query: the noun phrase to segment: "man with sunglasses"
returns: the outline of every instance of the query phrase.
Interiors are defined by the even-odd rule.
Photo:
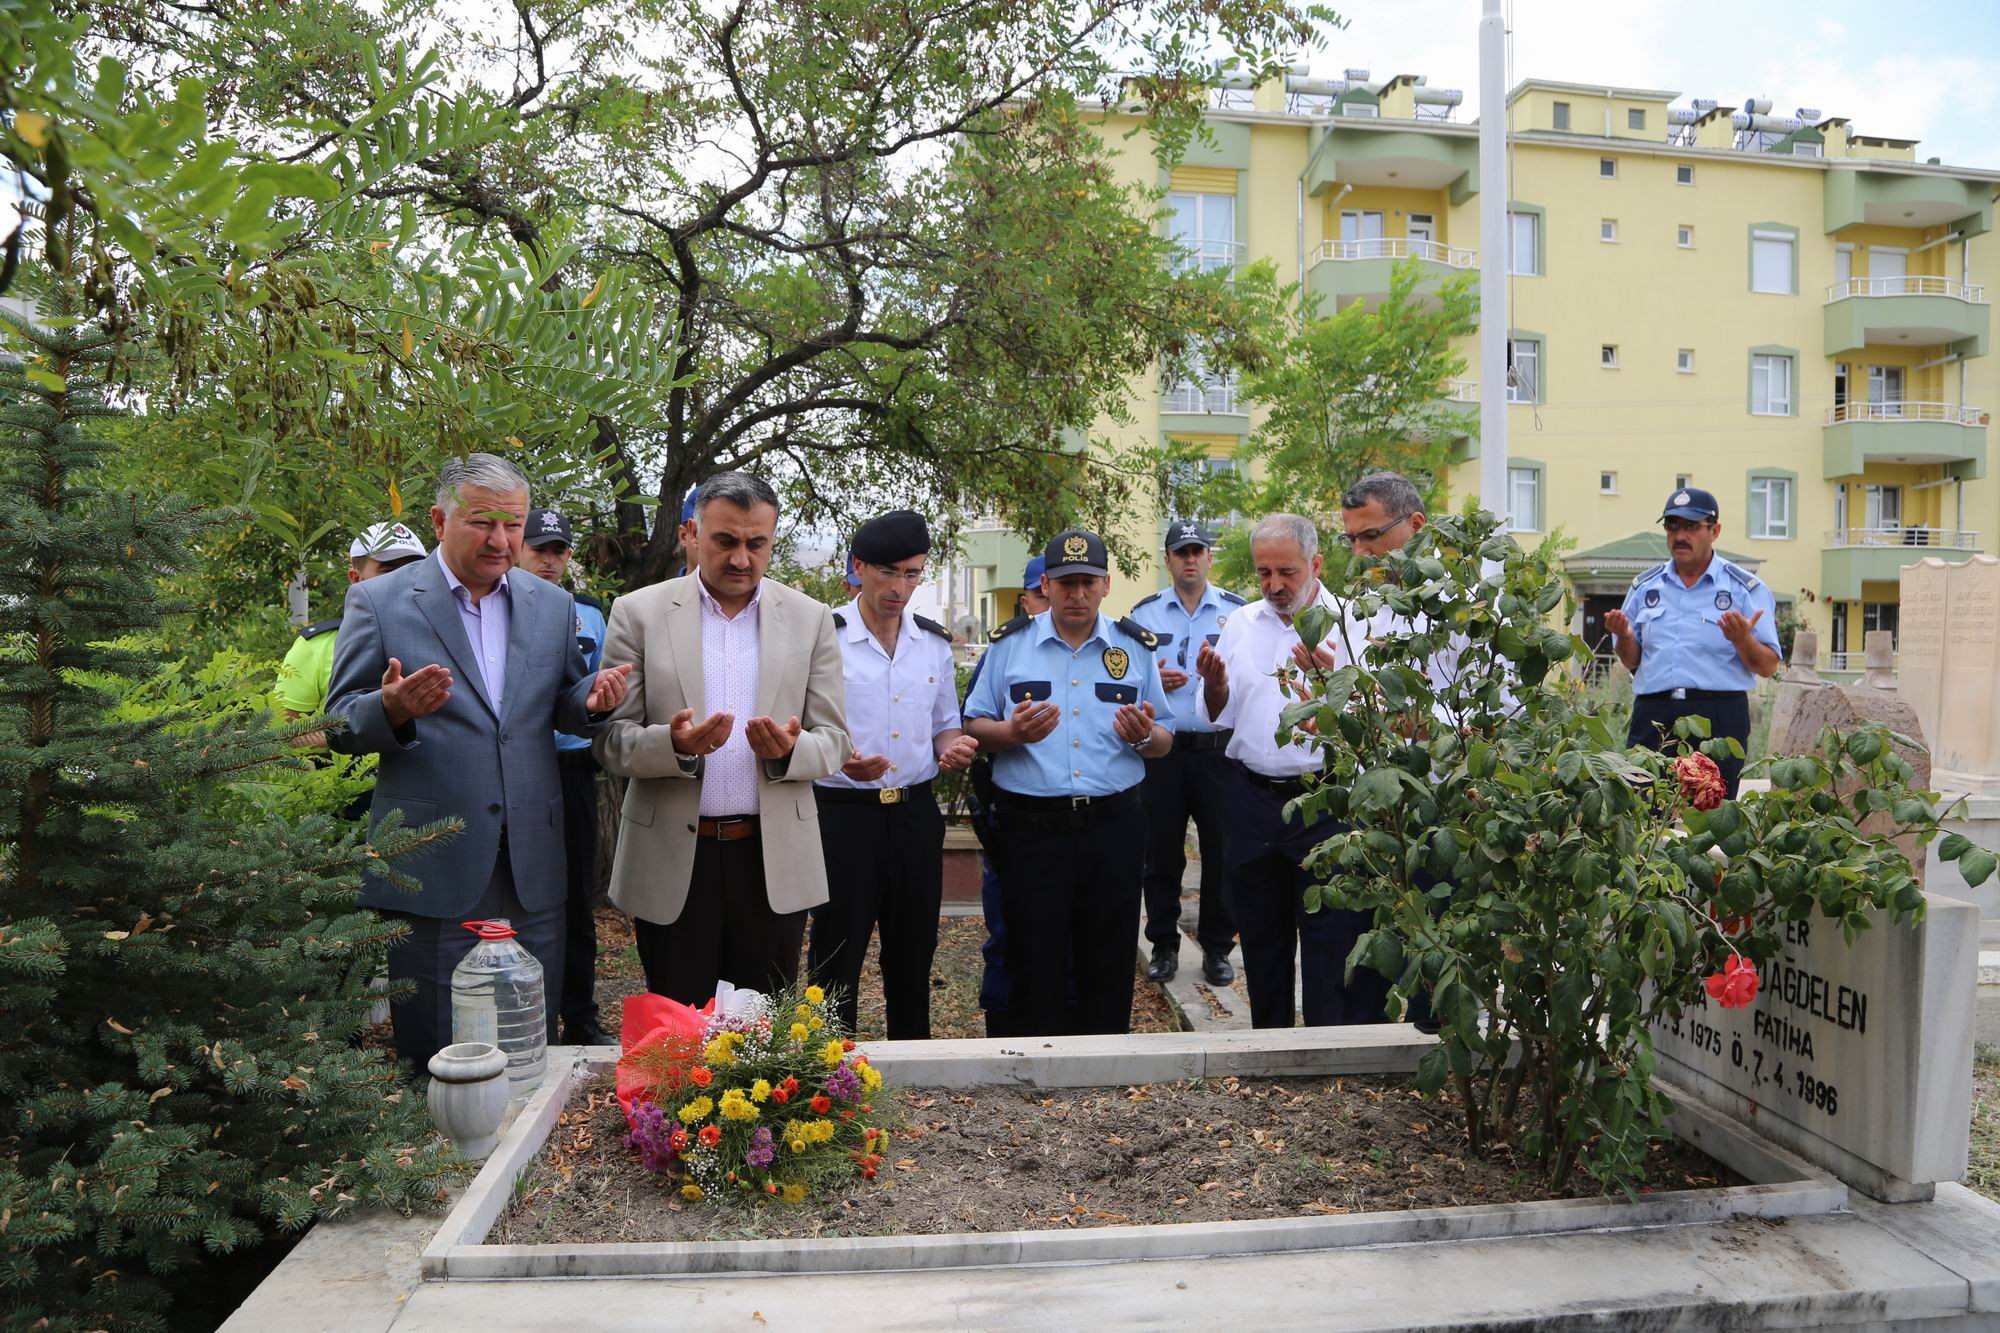
[[[1225,752],[1232,733],[1209,722],[1198,707],[1198,685],[1192,665],[1201,646],[1216,644],[1231,612],[1245,604],[1241,597],[1213,586],[1207,577],[1213,561],[1214,535],[1198,521],[1182,520],[1169,524],[1164,541],[1171,586],[1136,603],[1131,618],[1155,634],[1162,681],[1175,712],[1173,749],[1146,764],[1142,795],[1149,826],[1143,879],[1147,936],[1152,951],[1147,976],[1161,982],[1175,977],[1179,962],[1182,877],[1186,862],[1185,835],[1192,817],[1200,839],[1201,879],[1197,936],[1203,952],[1203,978],[1211,985],[1229,985],[1235,977],[1229,955],[1236,929],[1224,901],[1227,817],[1224,802],[1230,762]]]
[[[1750,726],[1747,693],[1757,678],[1773,675],[1779,664],[1775,599],[1767,584],[1713,551],[1720,533],[1719,508],[1712,493],[1688,486],[1669,497],[1662,516],[1672,559],[1637,577],[1620,608],[1604,616],[1620,661],[1633,673],[1635,698],[1626,744],[1669,751],[1682,745],[1672,729],[1680,718],[1696,714],[1708,719],[1713,737],[1730,737],[1747,746]],[[1736,797],[1743,760],[1728,758],[1718,760],[1729,798]]]
[[[924,518],[899,509],[872,519],[853,534],[850,570],[861,586],[857,598],[832,617],[842,657],[849,734],[855,749],[838,772],[815,783],[830,900],[812,911],[809,969],[836,992],[841,1018],[851,1032],[856,1026],[856,992],[871,934],[879,927],[887,1035],[892,1041],[930,1038],[930,973],[936,947],[941,899],[944,822],[932,790],[937,773],[966,769],[978,746],[961,728],[950,631],[911,610],[912,595],[924,579],[931,540]]]

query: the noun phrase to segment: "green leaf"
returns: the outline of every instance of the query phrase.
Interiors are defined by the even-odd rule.
[[[1975,846],[1965,835],[1950,832],[1942,838],[1938,845],[1938,854],[1941,860],[1949,862],[1957,860],[1967,852],[1973,850]]]
[[[1354,783],[1350,794],[1349,807],[1353,815],[1364,818],[1393,808],[1401,798],[1403,782],[1401,770],[1385,766],[1372,769],[1362,774]]]
[[[1315,648],[1327,637],[1336,621],[1336,615],[1332,609],[1320,604],[1315,604],[1298,613],[1294,618],[1294,627],[1308,650]]]
[[[2000,861],[1993,853],[1983,848],[1973,846],[1961,853],[1957,860],[1959,873],[1969,887],[1975,887],[1993,876]]]

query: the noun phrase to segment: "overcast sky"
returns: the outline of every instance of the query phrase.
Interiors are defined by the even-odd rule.
[[[1510,83],[1529,77],[1654,88],[1739,106],[1751,96],[1770,97],[1780,115],[1802,106],[1849,118],[1859,132],[1920,140],[1918,159],[1939,155],[1949,165],[2000,169],[2000,0],[1875,0],[1761,0],[1511,0],[1513,50]],[[1479,0],[1328,0],[1349,23],[1310,58],[1315,75],[1336,76],[1346,67],[1368,68],[1377,80],[1398,73],[1427,74],[1432,85],[1465,89],[1468,99],[1458,118],[1469,122],[1477,112]]]

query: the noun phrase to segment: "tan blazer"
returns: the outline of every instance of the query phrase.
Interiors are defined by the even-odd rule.
[[[684,768],[672,746],[668,722],[682,708],[692,708],[696,722],[706,717],[700,596],[692,574],[624,595],[613,603],[603,661],[632,664],[627,694],[593,743],[594,754],[607,771],[628,778],[610,889],[611,902],[631,915],[662,926],[677,921],[687,900],[695,854],[702,760]],[[803,729],[786,763],[758,763],[760,830],[769,902],[775,912],[788,913],[824,904],[828,895],[813,781],[836,772],[852,752],[845,722],[842,661],[830,608],[768,579],[761,584],[759,688],[755,713],[783,722],[796,714]]]

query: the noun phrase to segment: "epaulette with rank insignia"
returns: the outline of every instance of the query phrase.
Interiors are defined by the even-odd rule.
[[[342,622],[342,617],[337,616],[332,618],[304,626],[299,631],[299,637],[303,639],[310,639],[328,631],[337,630]]]
[[[1158,646],[1158,636],[1129,617],[1122,617],[1114,623],[1119,629],[1145,646],[1150,651]]]
[[[605,605],[603,601],[594,595],[584,592],[578,592],[573,594],[575,601],[580,604],[589,606],[601,612],[605,611]]]
[[[1664,562],[1636,576],[1631,586],[1635,589],[1648,581],[1663,574],[1670,566],[1672,562]]]
[[[1246,599],[1227,590],[1218,590],[1221,599],[1233,605],[1240,606],[1247,605]]]
[[[1761,580],[1753,573],[1727,560],[1720,561],[1725,571],[1747,590],[1754,590],[1761,586]]]
[[[1154,593],[1142,599],[1136,603],[1133,609],[1136,610],[1145,606],[1159,599],[1166,594],[1163,589]]]
[[[913,615],[914,622],[917,626],[950,642],[952,638],[951,632],[942,624],[922,615]]]
[[[997,642],[1003,637],[1021,628],[1030,622],[1031,617],[1025,614],[1017,614],[1013,618],[990,631],[988,635],[988,642]]]

